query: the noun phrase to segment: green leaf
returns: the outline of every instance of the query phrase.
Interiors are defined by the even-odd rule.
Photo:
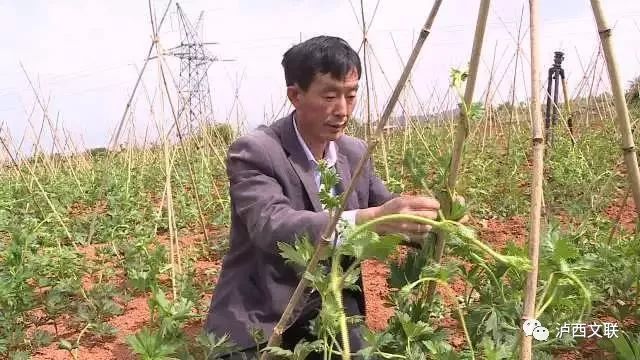
[[[442,360],[451,360],[460,359],[460,357],[452,350],[454,350],[452,346],[445,342],[440,340],[436,341],[430,340],[425,342],[426,348],[435,356],[433,357]]]
[[[320,174],[320,185],[319,198],[321,203],[325,209],[335,209],[339,207],[342,201],[343,197],[340,195],[335,196],[331,194],[331,190],[339,183],[340,179],[335,167],[330,168],[324,159],[319,161],[318,167]]]
[[[360,270],[359,268],[355,268],[355,270],[354,270],[349,273],[345,275],[344,284],[343,288],[355,291],[361,291],[360,287],[356,284],[356,283],[360,276]]]
[[[30,355],[28,352],[24,351],[17,351],[10,354],[9,360],[28,360],[30,359]]]
[[[214,333],[210,333],[205,331],[201,331],[196,338],[196,342],[206,355],[205,358],[215,358],[220,355],[231,353],[232,351],[236,351],[238,347],[231,341],[229,336],[226,334],[221,337],[217,337]],[[253,332],[251,332],[251,333],[253,337]]]
[[[127,342],[134,352],[140,355],[143,360],[173,360],[177,358],[170,356],[174,355],[179,347],[179,345],[175,340],[165,339],[156,331],[152,331],[145,327],[137,333],[126,337]]]
[[[311,284],[313,288],[317,289],[319,293],[323,294],[329,291],[330,282],[330,278],[325,274],[321,271],[316,271],[315,273],[305,272],[304,276]]]
[[[428,335],[433,334],[433,328],[427,323],[420,321],[415,322],[410,318],[408,314],[402,313],[398,318],[403,331],[406,338],[410,340],[422,338]]]
[[[118,329],[112,325],[108,323],[104,322],[100,322],[92,326],[93,333],[103,336],[113,336],[117,334],[118,333]]]
[[[76,347],[69,342],[69,341],[62,339],[61,338],[58,345],[60,349],[62,349],[70,351]]]
[[[468,114],[468,119],[472,121],[478,121],[482,119],[484,115],[484,108],[482,103],[478,102],[473,102],[468,110],[467,116]]]
[[[481,343],[481,347],[482,347],[484,351],[484,355],[486,360],[501,360],[509,358],[509,350],[506,346],[501,344],[497,344],[488,337],[484,337]]]
[[[293,359],[293,352],[290,350],[285,349],[278,347],[274,347],[270,346],[264,348],[263,351],[268,353],[279,357],[283,357],[287,359]]]
[[[346,240],[339,248],[340,254],[344,256],[352,256],[358,260],[362,259],[366,247],[370,243],[379,239],[379,235],[377,233],[369,231],[363,231],[356,235],[353,235],[354,229],[345,229],[344,233]]]
[[[500,331],[500,329],[498,325],[498,317],[494,309],[490,314],[489,318],[486,320],[485,325],[485,331],[489,333],[491,332],[496,333]]]
[[[296,247],[284,242],[278,242],[278,247],[280,251],[281,256],[286,259],[286,263],[291,264],[295,264],[304,267],[307,265],[307,260],[303,253],[298,251]]]
[[[468,76],[468,72],[466,71],[461,70],[453,68],[450,71],[450,80],[451,86],[452,86],[457,89],[461,89],[462,83],[466,80]]]
[[[41,347],[46,346],[52,343],[55,337],[54,334],[48,331],[40,329],[37,329],[32,336],[32,341],[36,347]]]
[[[313,256],[315,251],[315,247],[309,240],[308,236],[304,235],[295,241],[293,245],[283,242],[278,242],[278,247],[280,250],[280,255],[287,260],[285,263],[305,268]],[[320,262],[329,258],[330,253],[326,247],[324,252],[320,254]]]
[[[158,307],[161,313],[165,314],[170,312],[170,304],[165,295],[163,291],[154,288],[153,292],[153,296],[150,300],[151,304],[152,302],[153,307]]]
[[[578,251],[575,246],[571,244],[567,238],[560,238],[555,242],[553,250],[553,257],[555,261],[559,262],[563,260],[567,261],[568,260],[573,259],[578,257]]]
[[[447,282],[454,278],[459,272],[459,267],[455,261],[451,261],[444,264],[434,262],[429,265],[422,268],[421,277],[424,278],[435,278],[439,280]]]
[[[411,250],[407,255],[403,263],[397,264],[392,262],[389,266],[390,268],[390,276],[388,280],[389,286],[392,288],[399,289],[410,283],[417,281],[420,277],[423,267],[425,267],[427,263],[427,258],[419,253]]]
[[[360,258],[358,259],[372,259],[385,260],[396,250],[398,245],[402,242],[403,238],[401,236],[394,234],[391,234],[380,237],[373,237],[369,243],[365,245]]]
[[[249,331],[251,337],[254,341],[256,344],[260,344],[264,342],[265,342],[265,334],[263,329],[259,327],[250,326]]]
[[[451,207],[450,213],[448,219],[455,221],[458,221],[464,217],[467,212],[467,206],[458,201],[453,201]]]
[[[303,360],[307,358],[312,352],[321,353],[324,349],[324,344],[323,340],[317,340],[312,342],[302,341],[297,344],[294,349],[293,354],[294,358],[298,360]]]
[[[640,360],[640,335],[635,336],[635,340],[632,335],[631,335],[624,331],[618,333],[618,337],[614,337],[610,339],[603,339],[598,342],[599,346],[613,352],[617,355],[616,359],[625,360]]]
[[[123,310],[121,306],[112,300],[110,299],[106,299],[101,305],[101,311],[108,316],[112,316],[119,315],[123,313]]]
[[[477,236],[476,231],[472,228],[464,225],[460,225],[456,227],[455,232],[455,233],[466,241],[468,241],[471,239],[477,239]]]

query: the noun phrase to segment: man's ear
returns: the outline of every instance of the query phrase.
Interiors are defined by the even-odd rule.
[[[293,84],[295,85],[288,86],[287,89],[287,97],[294,107],[297,107],[301,100],[302,95],[302,91],[301,90],[297,84]]]

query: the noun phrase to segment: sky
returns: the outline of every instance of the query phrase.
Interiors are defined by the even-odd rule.
[[[21,144],[19,152],[28,153],[44,117],[29,81],[33,84],[53,126],[58,123],[58,137],[63,129],[77,148],[105,147],[119,122],[152,40],[148,1],[142,0],[87,0],[80,2],[65,0],[0,0],[0,54],[0,136],[6,139],[8,128],[14,148]],[[286,102],[284,78],[280,63],[284,52],[299,41],[320,34],[341,36],[357,50],[361,45],[360,0],[311,0],[229,0],[222,2],[198,0],[180,0],[180,5],[193,23],[203,10],[201,39],[218,44],[206,46],[211,54],[221,60],[211,64],[208,73],[215,119],[221,122],[242,123],[246,131],[277,115]],[[476,99],[485,99],[487,88],[493,103],[509,102],[514,73],[516,77],[516,93],[519,100],[525,100],[529,93],[528,0],[492,0],[476,89]],[[407,91],[409,112],[418,112],[415,99],[421,99],[428,111],[437,110],[449,87],[449,69],[465,67],[469,60],[479,0],[445,0],[412,73],[412,91]],[[371,104],[380,113],[399,76],[432,5],[433,0],[364,0],[364,13],[369,29],[371,83],[377,100]],[[541,77],[545,86],[547,68],[551,65],[554,51],[560,50],[566,53],[564,62],[570,91],[573,95],[599,44],[590,2],[586,0],[541,0]],[[143,77],[143,85],[138,89],[120,142],[141,142],[144,137],[154,138],[172,122],[169,103],[160,101],[159,59],[150,60]],[[640,1],[607,0],[602,1],[609,24],[613,27],[614,48],[624,86],[640,73]],[[180,38],[176,7],[174,0],[159,34],[159,45],[165,49],[179,45]],[[180,59],[165,55],[164,60],[172,78],[179,79]],[[158,20],[168,4],[168,0],[150,0]],[[523,19],[520,53],[516,41],[521,15]],[[42,144],[50,144],[52,136],[47,124]],[[606,90],[608,81],[605,70],[603,81],[596,89]],[[520,54],[518,71],[514,71],[516,54]],[[495,74],[491,87],[489,82],[492,66]],[[449,104],[455,100],[449,91]],[[600,61],[597,74],[604,68]]]

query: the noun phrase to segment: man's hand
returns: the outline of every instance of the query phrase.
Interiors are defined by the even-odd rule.
[[[384,216],[394,214],[404,214],[417,216],[435,220],[441,204],[436,199],[422,196],[401,196],[390,200],[381,206],[360,210],[356,214],[356,224],[359,225],[368,221]],[[380,234],[397,233],[401,233],[413,238],[419,238],[425,235],[431,228],[429,225],[412,221],[402,220],[404,221],[385,221],[376,225],[374,231]]]

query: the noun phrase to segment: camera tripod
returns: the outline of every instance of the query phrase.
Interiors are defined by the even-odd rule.
[[[546,112],[545,119],[545,138],[547,144],[553,143],[553,130],[556,126],[558,121],[558,108],[559,86],[562,85],[565,111],[567,118],[567,123],[571,136],[572,144],[574,143],[573,130],[573,125],[568,95],[564,69],[562,67],[562,62],[564,59],[564,53],[560,51],[556,51],[554,54],[554,64],[550,67],[548,72]],[[553,99],[550,97],[553,93]]]

